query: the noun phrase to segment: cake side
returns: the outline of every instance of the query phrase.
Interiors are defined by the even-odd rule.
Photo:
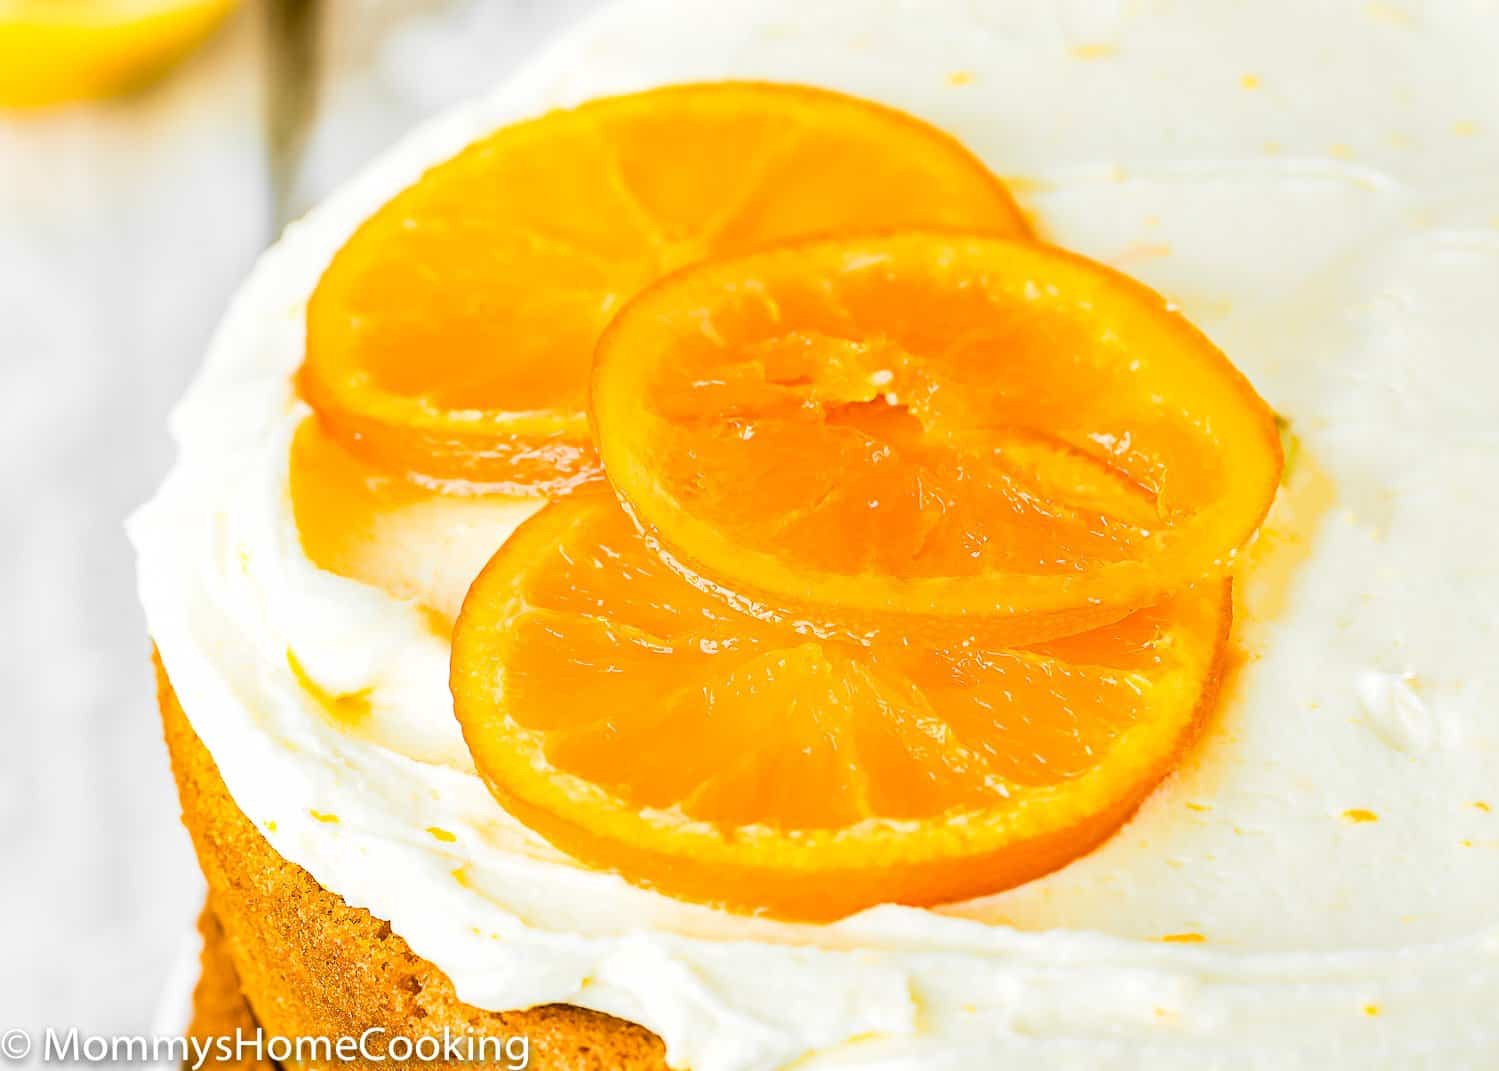
[[[156,665],[159,705],[184,819],[209,887],[209,907],[222,926],[224,946],[251,1012],[271,1037],[354,1037],[372,1028],[384,1029],[386,1038],[478,1032],[489,1037],[529,1039],[533,1071],[666,1071],[662,1042],[643,1028],[603,1014],[561,1004],[498,1014],[460,1002],[445,974],[415,954],[388,924],[322,888],[307,872],[275,852],[231,799],[212,759],[192,729],[158,660]],[[360,1059],[343,1066],[356,1069],[381,1065]]]
[[[202,942],[199,979],[194,989],[188,1037],[195,1043],[214,1046],[216,1039],[232,1039],[238,1036],[253,1036],[259,1026],[245,999],[238,975],[229,956],[222,927],[206,904],[197,923]],[[250,1049],[236,1058],[219,1059],[215,1052],[202,1066],[243,1071],[276,1071],[279,1065]],[[183,1064],[184,1069],[192,1068],[195,1062],[191,1055]]]

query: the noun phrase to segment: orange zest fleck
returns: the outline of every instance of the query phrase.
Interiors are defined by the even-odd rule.
[[[286,655],[288,666],[298,684],[308,696],[331,721],[340,724],[358,724],[369,716],[371,707],[368,689],[345,693],[335,693],[322,686],[310,676],[293,651],[288,649]]]

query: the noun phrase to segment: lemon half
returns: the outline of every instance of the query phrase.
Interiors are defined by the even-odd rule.
[[[235,7],[237,0],[0,0],[0,107],[34,108],[105,96],[133,86],[159,72],[206,36]]]

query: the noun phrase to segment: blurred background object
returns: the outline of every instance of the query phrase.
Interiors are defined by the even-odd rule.
[[[0,0],[0,108],[52,106],[116,92],[152,77],[196,44],[228,14],[238,0]]]
[[[500,80],[599,0],[245,0],[201,47],[143,89],[99,103],[0,115],[0,464],[9,520],[0,530],[0,678],[8,708],[0,723],[0,935],[9,963],[0,976],[0,1029],[77,1025],[83,1032],[130,1033],[149,1030],[161,985],[189,932],[201,893],[160,742],[144,631],[122,519],[150,494],[171,460],[166,413],[185,388],[234,287],[290,215],[298,215],[417,121]]]

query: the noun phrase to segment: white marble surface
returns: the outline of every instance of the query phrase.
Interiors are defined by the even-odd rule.
[[[24,118],[0,116],[0,466],[6,505],[0,536],[0,683],[9,705],[0,722],[0,948],[0,1030],[58,1025],[105,1033],[148,1031],[157,995],[196,911],[199,888],[161,744],[123,517],[155,486],[170,458],[165,423],[238,279],[277,230],[266,134],[273,64],[266,12],[252,3],[223,32],[164,81],[125,100]],[[284,200],[299,212],[421,117],[492,83],[598,0],[326,0],[317,8],[319,61],[313,117]]]

